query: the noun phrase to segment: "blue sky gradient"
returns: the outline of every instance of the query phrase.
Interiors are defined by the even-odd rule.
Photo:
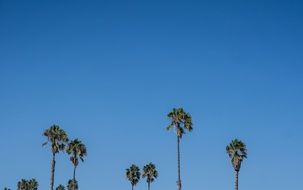
[[[88,156],[84,164],[80,164],[77,175],[81,190],[95,190],[102,189],[129,190],[131,186],[125,177],[125,169],[134,162],[141,167],[148,162],[155,163],[159,171],[159,178],[151,187],[156,190],[176,189],[177,170],[176,165],[176,134],[165,129],[169,122],[166,115],[173,107],[182,107],[193,115],[194,131],[184,136],[181,146],[182,180],[184,190],[206,189],[211,190],[233,189],[234,183],[233,169],[224,148],[234,137],[243,140],[248,146],[248,159],[244,161],[240,174],[240,189],[253,190],[298,190],[303,188],[302,178],[303,98],[303,1],[170,1],[166,0],[142,1],[68,1],[28,1],[0,0],[0,127],[2,148],[0,167],[0,188],[6,186],[15,189],[18,179],[35,177],[39,181],[41,190],[49,189],[51,153],[42,144],[45,140],[41,133],[53,123],[58,124],[67,131],[71,138],[79,138],[88,146]],[[66,154],[61,154],[57,157],[56,178],[55,185],[65,184],[72,175],[72,166]],[[142,180],[135,189],[142,190],[148,188]]]

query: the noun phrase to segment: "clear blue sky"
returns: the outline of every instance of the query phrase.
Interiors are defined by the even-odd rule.
[[[183,107],[193,115],[194,131],[184,136],[181,147],[182,155],[182,181],[185,190],[195,190],[199,189],[216,190],[233,189],[234,183],[233,169],[225,152],[225,146],[235,137],[244,141],[248,148],[248,159],[243,163],[240,175],[240,189],[251,190],[273,189],[278,190],[302,190],[303,152],[302,146],[303,130],[303,5],[302,1],[217,1],[156,1],[81,1],[77,0],[27,1],[0,0],[0,127],[1,137],[0,188],[7,186],[15,189],[18,179],[35,177],[39,181],[41,190],[49,189],[51,155],[49,150],[41,146],[44,140],[41,132],[55,122],[69,133],[71,138],[78,137],[88,146],[88,156],[84,164],[80,164],[77,175],[81,190],[97,190],[101,189],[130,190],[130,185],[125,178],[125,169],[134,162],[141,167],[147,162],[154,162],[159,170],[159,178],[151,187],[155,190],[176,189],[176,138],[174,133],[164,130],[169,122],[165,115],[174,107]],[[57,157],[56,178],[55,184],[66,183],[72,175],[72,166],[66,154],[61,154]],[[146,190],[146,183],[141,181],[135,189]]]

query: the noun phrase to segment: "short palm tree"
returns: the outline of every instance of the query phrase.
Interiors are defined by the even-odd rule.
[[[18,181],[17,186],[17,190],[27,190],[28,188],[28,181],[24,179],[20,179],[22,180]]]
[[[237,139],[233,139],[230,144],[226,147],[226,151],[231,160],[232,165],[235,171],[235,190],[238,190],[238,181],[239,173],[241,166],[242,161],[246,158],[247,158],[247,152],[246,145],[241,141]]]
[[[37,190],[38,188],[38,181],[37,183],[36,179],[32,178],[34,179],[29,180],[21,179],[17,184],[17,190]]]
[[[130,181],[132,188],[132,190],[133,190],[135,185],[139,182],[141,174],[140,171],[139,167],[133,164],[128,168],[126,170],[126,176],[129,181]]]
[[[146,180],[148,185],[148,190],[150,190],[150,185],[158,176],[158,171],[156,169],[155,165],[152,163],[150,163],[148,164],[143,167],[143,171],[142,178],[145,178],[146,176]]]
[[[55,189],[58,190],[65,190],[65,187],[61,184]]]
[[[52,158],[51,169],[51,175],[50,190],[53,190],[54,188],[54,184],[55,166],[55,162],[56,164],[55,158],[56,154],[60,152],[60,151],[64,151],[66,144],[68,141],[68,137],[66,132],[57,125],[52,125],[50,128],[45,130],[43,134],[47,139],[47,141],[42,145],[45,145],[49,143],[51,147]]]
[[[72,179],[71,178],[68,182],[67,189],[70,190],[78,190],[78,182],[76,180]]]
[[[76,169],[79,163],[79,158],[82,162],[84,161],[84,157],[87,156],[87,150],[85,144],[83,144],[80,140],[76,139],[71,141],[70,141],[66,149],[66,151],[70,156],[70,160],[72,163],[74,167],[73,176],[73,180],[76,181]],[[75,190],[74,188],[73,190]]]
[[[183,108],[173,108],[173,110],[167,115],[168,117],[171,121],[170,125],[166,128],[168,129],[166,130],[175,129],[177,137],[177,149],[178,175],[178,180],[177,182],[178,190],[181,190],[181,186],[182,186],[181,182],[180,167],[180,141],[182,137],[185,133],[185,130],[190,131],[188,132],[192,131],[193,127],[192,119],[190,114],[184,111]]]
[[[37,183],[36,179],[32,179],[28,181],[28,182],[29,189],[27,190],[37,190],[38,188],[38,181]]]

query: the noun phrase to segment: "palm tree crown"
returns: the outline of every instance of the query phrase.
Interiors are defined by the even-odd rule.
[[[17,186],[17,190],[24,190],[28,189],[28,181],[24,179],[21,179],[21,181],[18,181]]]
[[[65,190],[65,187],[61,184],[55,189],[58,190]]]
[[[171,119],[171,123],[170,124],[167,128],[167,130],[174,128],[176,129],[177,136],[180,138],[182,138],[183,134],[185,134],[185,130],[192,131],[193,127],[191,115],[189,113],[185,112],[183,108],[173,108],[173,109],[167,116]]]
[[[52,125],[50,128],[45,130],[43,134],[46,138],[47,136],[47,141],[42,145],[45,145],[49,143],[51,144],[51,149],[53,154],[55,154],[59,152],[59,151],[63,151],[67,142],[68,142],[68,137],[65,131],[62,129],[57,125]]]
[[[71,141],[70,142],[67,147],[66,152],[70,155],[70,159],[74,166],[77,166],[79,162],[79,157],[82,162],[84,161],[84,157],[87,155],[87,151],[86,147],[80,140],[76,139]]]
[[[158,175],[158,171],[156,169],[155,165],[152,163],[150,163],[146,165],[143,168],[143,172],[142,176],[143,178],[147,177],[146,178],[147,183],[150,183],[154,181],[156,177],[157,179]]]
[[[70,190],[78,190],[79,186],[78,188],[78,182],[76,180],[72,179],[71,178],[68,182],[67,189]]]
[[[132,187],[136,185],[139,182],[141,174],[140,171],[139,167],[133,164],[129,167],[131,168],[127,168],[126,171],[126,175],[127,179],[131,182]]]
[[[22,180],[18,182],[17,185],[17,190],[37,190],[38,188],[38,181],[37,183],[36,179],[32,178],[34,179],[29,180],[21,179]]]
[[[241,141],[237,139],[233,139],[230,144],[226,147],[226,151],[230,158],[235,171],[239,171],[240,170],[242,161],[246,158],[247,158],[247,152],[246,145]]]

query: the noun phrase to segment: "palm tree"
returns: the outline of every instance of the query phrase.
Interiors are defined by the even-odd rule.
[[[12,190],[9,188],[5,187],[4,190]]]
[[[141,174],[140,171],[139,167],[133,164],[129,167],[131,168],[127,168],[126,171],[126,176],[129,181],[130,181],[132,188],[132,190],[133,190],[135,185],[139,182]]]
[[[65,190],[65,187],[61,184],[55,189],[58,190]]]
[[[170,125],[167,128],[167,130],[174,129],[176,130],[177,138],[177,157],[178,165],[178,180],[177,182],[178,190],[181,190],[181,186],[180,165],[180,141],[182,137],[185,133],[185,130],[190,131],[188,132],[192,131],[193,127],[191,115],[183,110],[183,108],[173,108],[173,110],[167,115],[168,117],[171,121]]]
[[[74,166],[73,177],[73,181],[76,181],[76,176],[75,178],[76,173],[76,169],[79,163],[79,157],[82,162],[84,161],[84,157],[87,156],[87,151],[86,147],[80,140],[76,139],[74,140],[72,140],[68,145],[66,149],[66,151],[70,156],[70,160]],[[74,185],[73,187],[75,187]],[[73,190],[75,190],[74,188]]]
[[[28,181],[28,185],[29,189],[27,190],[37,190],[38,188],[38,182],[34,179],[32,179]]]
[[[70,190],[78,190],[78,182],[76,180],[72,179],[71,178],[68,182],[67,189]]]
[[[17,190],[25,190],[27,187],[27,181],[25,179],[21,179],[21,181],[18,181],[17,186]]]
[[[152,163],[150,163],[148,164],[143,167],[143,171],[142,178],[145,178],[146,176],[146,180],[148,184],[148,190],[150,190],[150,185],[158,176],[158,171],[156,169],[155,165]]]
[[[247,158],[247,152],[246,145],[241,141],[237,139],[233,139],[230,144],[226,147],[226,151],[229,156],[231,160],[232,165],[235,171],[235,190],[238,190],[238,181],[239,173],[241,166],[242,161],[246,158]]]
[[[47,141],[42,145],[45,145],[49,143],[51,147],[52,156],[51,171],[51,175],[50,190],[53,190],[54,188],[54,183],[55,165],[56,162],[55,159],[56,154],[60,152],[60,151],[64,151],[66,144],[68,141],[68,137],[66,132],[57,125],[52,125],[50,128],[45,130],[43,134],[47,139]]]
[[[17,190],[37,190],[38,188],[38,181],[37,183],[36,179],[32,178],[34,179],[29,180],[21,179],[17,184]]]

